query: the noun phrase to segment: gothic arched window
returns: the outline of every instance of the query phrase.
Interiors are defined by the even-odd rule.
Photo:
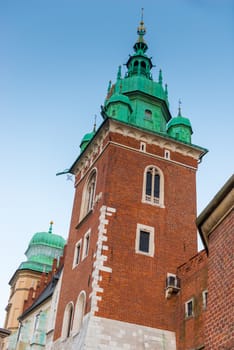
[[[81,211],[81,215],[80,217],[81,219],[93,209],[94,201],[95,197],[96,177],[96,170],[93,170],[90,175],[84,187],[82,199]]]
[[[143,192],[143,202],[149,203],[155,205],[163,206],[163,197],[164,193],[163,184],[163,177],[162,173],[157,167],[153,166],[150,166],[145,169],[144,177]]]

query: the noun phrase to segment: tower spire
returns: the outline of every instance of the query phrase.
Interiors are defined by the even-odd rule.
[[[142,8],[141,11],[141,19],[139,27],[138,25],[137,34],[139,35],[138,42],[144,42],[144,38],[143,38],[146,32],[146,29],[144,25],[144,19],[143,21],[144,13],[144,8]]]

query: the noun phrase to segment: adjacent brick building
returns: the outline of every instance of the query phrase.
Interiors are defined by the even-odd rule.
[[[205,349],[211,350],[214,349],[222,349],[229,350],[234,349],[234,293],[233,270],[233,261],[234,245],[233,241],[234,229],[233,213],[234,197],[234,175],[226,183],[200,215],[197,220],[199,231],[208,252],[208,283],[207,288],[209,292],[208,305],[204,330],[205,334]]]

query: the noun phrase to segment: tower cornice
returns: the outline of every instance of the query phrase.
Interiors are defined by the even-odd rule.
[[[106,118],[97,131],[94,137],[72,165],[66,172],[75,175],[80,174],[80,178],[93,166],[95,162],[104,151],[108,144],[113,143],[112,137],[107,135],[115,134],[119,134],[125,137],[130,137],[138,141],[138,143],[143,142],[147,143],[147,144],[156,146],[162,149],[166,149],[179,154],[185,157],[189,157],[197,163],[201,160],[203,156],[207,153],[206,149],[199,146],[182,142],[168,136],[162,133],[151,132],[111,118]],[[171,159],[169,160],[183,166],[190,167],[190,165]],[[150,154],[159,158],[164,159],[163,155],[155,154]],[[138,148],[132,148],[135,152],[140,152],[139,146]],[[123,142],[123,147],[127,147]],[[195,165],[191,167],[196,169]]]

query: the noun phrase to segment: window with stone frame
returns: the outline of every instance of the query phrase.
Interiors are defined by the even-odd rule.
[[[194,300],[193,298],[189,300],[185,303],[185,316],[186,318],[193,317],[194,315]]]
[[[136,253],[145,255],[150,256],[154,256],[154,227],[152,227],[145,225],[141,224],[137,224],[136,236],[135,249]]]
[[[82,257],[82,261],[85,257],[89,256],[88,255],[90,240],[90,236],[91,230],[89,229],[85,234],[84,239],[83,246]]]
[[[82,239],[81,239],[76,243],[74,251],[73,265],[73,268],[77,266],[79,263],[81,259],[81,249]]]

